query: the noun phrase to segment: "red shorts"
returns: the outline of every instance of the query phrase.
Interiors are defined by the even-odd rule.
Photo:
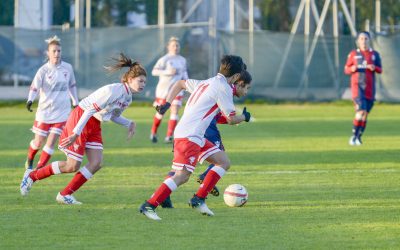
[[[184,96],[184,92],[182,90],[174,99],[171,104],[172,105],[176,105],[180,107],[182,106],[182,101]],[[156,96],[155,102],[154,100],[153,105],[154,107],[162,105],[166,103],[166,99],[162,98],[157,98]]]
[[[82,161],[84,153],[86,148],[97,149],[103,149],[103,145],[101,131],[101,122],[92,116],[88,121],[83,129],[81,133],[73,144],[66,148],[58,148],[62,151],[69,157],[78,161]],[[62,132],[59,142],[73,134],[73,130],[78,122],[84,111],[78,106],[73,110],[69,116],[64,129]]]
[[[177,170],[181,170],[185,167],[189,172],[193,172],[197,163],[198,162],[202,162],[210,156],[216,153],[222,151],[212,143],[206,139],[205,145],[202,147],[186,138],[182,138],[180,139],[174,139],[174,155],[172,168]]]
[[[51,133],[59,135],[61,134],[66,122],[54,123],[53,124],[43,123],[35,120],[32,128],[32,132],[41,136],[47,137],[49,133]]]

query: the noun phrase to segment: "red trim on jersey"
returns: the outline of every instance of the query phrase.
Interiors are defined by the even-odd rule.
[[[205,119],[211,114],[218,108],[218,106],[216,103],[214,106],[210,108],[210,109],[205,115],[202,119],[204,120]]]
[[[93,103],[93,106],[96,110],[98,112],[101,110],[96,103]]]
[[[124,83],[124,86],[127,92],[127,94],[129,94],[129,90],[127,85],[128,84]]]
[[[209,85],[208,83],[206,86],[204,82],[203,84],[199,85],[199,86],[195,92],[191,95],[188,101],[188,105],[191,104],[192,100],[195,99],[197,99],[192,103],[194,103],[198,100],[200,96]]]
[[[229,117],[234,116],[237,114],[235,113],[237,112],[233,111],[229,114]]]

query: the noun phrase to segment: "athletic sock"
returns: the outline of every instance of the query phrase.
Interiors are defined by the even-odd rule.
[[[214,164],[210,164],[208,167],[199,177],[203,179],[203,181],[205,177],[208,173],[215,165]]]
[[[361,120],[358,120],[354,119],[353,122],[353,131],[352,129],[353,135],[354,137],[358,137],[359,133],[360,133],[361,125]]]
[[[155,192],[147,202],[156,207],[160,205],[173,191],[177,189],[177,185],[176,184],[173,180],[172,178],[169,178],[165,180]]]
[[[29,162],[30,161],[33,162],[35,156],[38,151],[39,151],[39,147],[36,146],[34,142],[34,140],[31,140],[30,144],[29,145],[27,158]]]
[[[219,179],[225,174],[226,170],[218,166],[214,166],[207,174],[203,182],[198,190],[196,194],[197,197],[202,198],[206,198],[209,192],[214,188]]]
[[[62,191],[60,193],[62,196],[69,195],[73,194],[75,192],[88,180],[94,175],[84,166],[79,171]]]
[[[59,168],[59,163],[57,160],[56,162],[52,162],[52,163],[46,166],[39,169],[37,169],[31,172],[29,176],[34,182],[40,180],[44,179],[52,175],[60,174],[61,172]]]
[[[54,153],[54,149],[47,147],[47,144],[43,149],[38,162],[37,167],[38,169],[44,167],[50,159],[53,153]]]
[[[160,126],[163,116],[158,113],[156,113],[153,119],[153,126],[152,124],[151,132],[153,135],[157,134],[158,127]]]
[[[167,137],[172,137],[173,134],[176,126],[178,122],[179,118],[179,116],[177,115],[172,115],[171,114],[170,119],[168,122]]]
[[[364,132],[366,128],[367,121],[365,120],[366,121],[361,121],[360,124],[360,128],[359,135],[357,136],[361,137]]]

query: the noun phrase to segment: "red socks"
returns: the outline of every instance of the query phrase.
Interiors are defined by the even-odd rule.
[[[41,168],[45,166],[50,159],[53,153],[54,153],[54,149],[48,148],[50,147],[45,146],[41,154],[39,161],[37,165],[37,168]]]
[[[153,124],[151,129],[151,133],[154,135],[157,134],[158,127],[160,126],[162,119],[163,116],[158,114],[158,113],[154,116],[153,120]]]
[[[56,174],[60,174],[61,172],[59,168],[59,162],[57,161],[58,162],[54,162],[46,166],[39,169],[37,169],[31,172],[29,176],[35,183],[35,181],[44,179],[52,175]]]
[[[165,180],[161,185],[155,192],[147,202],[156,207],[162,203],[177,187],[177,186],[173,180],[172,178],[169,178]]]
[[[169,137],[173,136],[174,131],[176,126],[178,122],[178,120],[169,120],[168,125],[167,135],[165,136]]]
[[[30,160],[33,160],[36,154],[39,150],[39,149],[40,148],[35,145],[33,139],[30,143],[28,150],[28,154],[27,158]]]
[[[94,175],[84,166],[84,167],[80,169],[78,173],[77,172],[73,178],[64,189],[59,193],[64,196],[66,195],[70,195],[74,193],[76,191],[88,180]]]
[[[196,194],[197,197],[202,198],[206,198],[208,194],[214,187],[219,180],[225,173],[226,172],[225,169],[222,168],[218,166],[214,166],[207,174],[203,182],[200,186]]]

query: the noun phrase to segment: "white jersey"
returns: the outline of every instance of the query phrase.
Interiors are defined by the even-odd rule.
[[[73,131],[75,134],[79,135],[82,131],[90,117],[93,116],[100,121],[103,122],[112,120],[114,122],[123,126],[128,127],[132,121],[125,118],[121,115],[124,110],[131,104],[132,100],[132,94],[127,84],[121,83],[114,83],[102,87],[97,90],[85,98],[79,103],[79,107],[83,109],[84,112],[79,121],[75,127]]]
[[[176,128],[174,134],[174,138],[187,138],[191,141],[194,142],[202,147],[205,143],[204,134],[206,130],[217,113],[221,111],[224,116],[231,116],[235,115],[235,107],[233,101],[233,93],[232,88],[228,83],[226,79],[222,74],[218,74],[217,76],[203,81],[189,79],[185,81],[186,88],[191,94],[186,105],[183,115]]]
[[[157,62],[152,71],[152,75],[159,76],[159,80],[158,84],[156,88],[156,98],[166,99],[169,91],[173,84],[180,80],[184,80],[188,79],[187,66],[185,58],[179,55],[171,55],[167,54],[160,58]],[[170,72],[172,68],[176,68],[176,74],[171,74]]]
[[[39,101],[35,119],[37,121],[50,124],[55,123],[64,122],[66,121],[71,110],[71,104],[69,97],[72,99],[72,103],[75,107],[79,102],[77,94],[75,76],[71,65],[63,61],[57,65],[53,65],[49,63],[44,64],[37,72],[32,82],[29,93],[28,100],[33,102],[39,91]]]

